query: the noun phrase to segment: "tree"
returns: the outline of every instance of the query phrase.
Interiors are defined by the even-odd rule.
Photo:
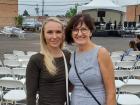
[[[23,17],[24,16],[20,15],[16,17],[15,18],[15,23],[17,27],[21,27],[23,22]]]
[[[69,8],[71,9],[67,11],[65,16],[68,17],[74,17],[72,16],[76,15],[77,11],[77,8],[78,4],[75,4],[75,7],[71,8]]]
[[[24,14],[23,12],[23,16],[30,16],[27,10],[25,8]]]

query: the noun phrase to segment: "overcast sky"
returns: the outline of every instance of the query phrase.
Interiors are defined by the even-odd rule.
[[[43,4],[45,5],[44,8],[44,14],[48,14],[49,16],[64,15],[65,15],[66,11],[70,9],[69,8],[74,6],[75,3],[77,3],[81,5],[82,5],[89,2],[90,1],[92,0],[44,0],[45,3]],[[35,9],[36,7],[37,9],[37,3],[38,5],[39,11],[39,15],[42,15],[42,2],[43,0],[19,0],[19,14],[23,14],[23,11],[26,9],[30,15],[37,15]],[[140,0],[111,0],[121,5],[133,4],[140,3]],[[103,0],[103,4],[104,2],[106,0]]]

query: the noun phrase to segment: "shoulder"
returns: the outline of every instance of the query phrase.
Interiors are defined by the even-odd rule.
[[[38,53],[36,54],[35,54],[30,57],[30,61],[34,61],[35,62],[39,60],[43,59],[44,56],[42,55],[44,54]]]
[[[106,48],[102,47],[99,48],[98,56],[99,60],[100,58],[103,59],[104,58],[105,60],[106,57],[110,57],[110,53]]]

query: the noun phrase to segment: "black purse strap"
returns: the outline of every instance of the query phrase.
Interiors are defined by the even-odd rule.
[[[98,105],[102,105],[101,104],[97,99],[92,93],[89,89],[84,83],[78,73],[75,60],[76,58],[76,52],[74,52],[74,65],[76,73],[83,86],[85,89],[93,98],[98,104]]]

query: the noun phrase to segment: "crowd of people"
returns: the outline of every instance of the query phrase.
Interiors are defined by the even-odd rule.
[[[64,30],[64,26],[60,20],[54,17],[50,17],[44,22],[40,36],[40,52],[36,54],[31,57],[27,67],[26,74],[26,78],[27,100],[27,105],[116,105],[116,92],[115,87],[113,65],[108,51],[103,47],[98,45],[91,41],[92,34],[94,34],[95,30],[95,25],[93,19],[87,14],[78,14],[71,18]],[[75,43],[77,49],[72,53],[66,50],[63,50],[63,44],[65,40],[69,44]],[[71,99],[69,104],[69,99],[67,91],[68,87],[67,86],[67,78],[69,78],[69,86],[71,94]],[[66,69],[66,64],[69,71],[68,73]]]

